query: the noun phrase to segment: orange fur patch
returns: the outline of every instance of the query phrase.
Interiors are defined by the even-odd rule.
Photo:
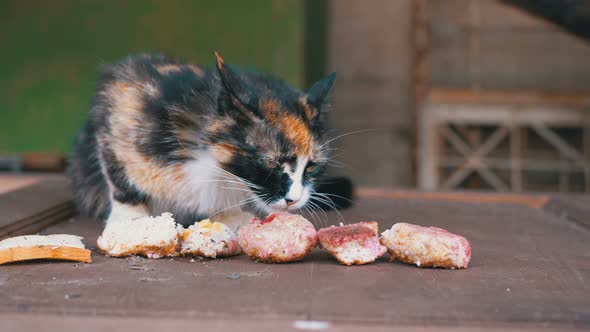
[[[211,153],[215,159],[222,163],[226,163],[230,161],[233,155],[237,152],[237,148],[235,146],[225,143],[219,143],[221,144],[216,144],[212,146],[211,151]]]
[[[194,129],[190,128],[185,129],[177,130],[175,133],[179,141],[184,142],[195,144],[195,145],[199,143],[199,138],[195,133]]]
[[[299,102],[303,108],[306,115],[307,119],[311,121],[312,120],[318,115],[318,112],[316,108],[308,104],[306,95],[299,98]]]
[[[167,64],[165,65],[156,65],[155,67],[158,72],[165,75],[173,72],[177,72],[181,71],[181,67],[179,65],[171,64]]]
[[[130,182],[141,190],[156,197],[174,198],[187,179],[181,165],[173,165],[164,167],[138,150],[136,143],[133,139],[139,135],[148,133],[141,133],[145,128],[145,124],[141,121],[142,117],[141,110],[143,106],[141,99],[141,89],[137,86],[122,82],[115,82],[108,89],[108,94],[112,104],[112,113],[109,119],[111,130],[110,135],[113,137],[99,137],[102,142],[109,142],[117,159],[124,165],[126,174]]]
[[[207,127],[207,131],[217,133],[215,132],[220,132],[226,129],[228,125],[227,124],[227,123],[221,120],[214,120],[210,122]]]
[[[299,155],[309,156],[311,154],[313,139],[308,127],[301,118],[285,112],[280,112],[281,106],[277,101],[270,99],[263,101],[263,107],[266,112],[266,116],[269,122],[274,126],[279,129],[292,144],[295,145],[296,153]]]
[[[223,59],[218,53],[219,52],[215,52],[216,59],[217,63],[217,67],[220,69],[222,68],[224,64],[224,60]]]
[[[204,76],[204,72],[200,67],[193,65],[187,65],[185,66],[173,64],[168,64],[164,65],[156,65],[155,67],[158,72],[165,75],[172,73],[181,71],[184,67],[189,69],[199,77],[203,77]]]

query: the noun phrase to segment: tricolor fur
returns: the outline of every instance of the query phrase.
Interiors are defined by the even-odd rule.
[[[335,73],[316,83],[306,92],[295,91],[275,77],[242,70],[226,65],[218,55],[215,68],[209,69],[185,64],[159,55],[140,55],[130,57],[118,64],[104,68],[89,117],[76,142],[71,158],[69,170],[72,177],[79,209],[85,214],[105,220],[117,213],[144,211],[153,214],[170,210],[180,222],[191,223],[198,217],[221,215],[246,207],[260,213],[298,209],[307,204],[314,189],[314,182],[323,172],[328,159],[323,113],[327,110],[329,97],[335,78]]]

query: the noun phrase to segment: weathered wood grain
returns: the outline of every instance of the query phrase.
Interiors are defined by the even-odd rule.
[[[276,326],[271,323],[298,320],[327,320],[338,326],[382,327],[387,326],[409,326],[417,329],[435,326],[453,330],[456,326],[520,329],[548,328],[561,329],[590,327],[590,271],[589,250],[590,231],[544,211],[517,204],[374,198],[360,198],[353,208],[342,212],[342,221],[338,215],[328,214],[327,223],[379,220],[383,230],[397,221],[442,227],[467,237],[473,246],[473,259],[467,270],[435,270],[388,262],[386,257],[371,265],[348,267],[338,264],[326,252],[316,250],[301,263],[274,265],[255,263],[242,256],[224,260],[204,260],[185,258],[150,260],[139,258],[120,259],[108,258],[95,251],[92,264],[76,264],[63,262],[10,264],[0,268],[0,313],[15,317],[22,315],[98,316],[173,320],[178,324],[186,320],[208,321],[212,324],[236,324],[241,321],[254,321],[253,326]],[[93,247],[102,227],[99,223],[82,219],[49,227],[42,233],[69,233],[84,236],[87,244]]]
[[[72,201],[73,195],[71,191],[69,181],[64,177],[51,177],[25,187],[12,191],[0,194],[0,240],[7,237],[35,233],[50,225],[64,220],[76,214]]]

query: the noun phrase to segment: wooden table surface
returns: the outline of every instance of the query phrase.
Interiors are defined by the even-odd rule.
[[[521,201],[489,199],[464,201],[452,198],[453,194],[436,196],[404,195],[391,191],[363,190],[353,208],[341,212],[343,221],[336,213],[321,215],[323,223],[356,222],[362,220],[378,220],[383,230],[397,221],[442,227],[465,236],[470,240],[473,251],[471,264],[467,270],[424,269],[398,263],[390,263],[385,256],[374,264],[348,267],[340,265],[325,252],[318,249],[300,263],[270,265],[252,262],[243,256],[220,260],[182,258],[151,260],[136,257],[124,259],[108,258],[94,249],[92,264],[64,262],[29,262],[0,266],[0,331],[42,330],[63,331],[76,324],[88,331],[142,331],[156,329],[161,331],[200,327],[204,330],[241,331],[290,331],[313,330],[338,331],[497,331],[590,329],[590,230],[585,225],[544,209],[545,204],[533,205]],[[96,222],[76,217],[45,229],[44,234],[67,233],[82,235],[93,249],[102,227]],[[525,197],[534,201],[540,197]]]

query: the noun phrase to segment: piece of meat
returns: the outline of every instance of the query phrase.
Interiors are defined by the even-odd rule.
[[[242,249],[248,256],[251,260],[267,263],[279,263],[297,261],[302,260],[317,244],[317,234],[313,225],[307,220],[299,215],[284,213],[270,214],[266,219],[262,220],[255,218],[248,224],[241,227],[238,237],[238,242]]]
[[[185,229],[181,237],[181,254],[186,255],[190,255],[201,256],[211,258],[223,257],[239,255],[241,250],[237,242],[235,233],[226,225],[218,222],[211,222],[208,218],[192,225],[187,229]]]
[[[323,228],[318,231],[318,238],[321,246],[325,248],[341,263],[345,265],[357,265],[370,263],[374,261],[385,253],[386,248],[380,244],[378,236],[378,226],[377,222],[360,222],[360,223]]]
[[[467,267],[471,257],[471,247],[467,239],[462,236],[451,233],[444,229],[433,227],[426,227],[405,223],[397,223],[390,229],[382,233],[381,243],[386,246],[391,257],[391,261],[397,259],[405,263],[414,264],[420,267],[461,268]]]

